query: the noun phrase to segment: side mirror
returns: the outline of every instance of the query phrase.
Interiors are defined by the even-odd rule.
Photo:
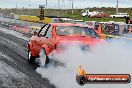
[[[45,36],[45,38],[50,38],[46,36]]]
[[[38,33],[36,32],[34,32],[33,35],[38,35]]]

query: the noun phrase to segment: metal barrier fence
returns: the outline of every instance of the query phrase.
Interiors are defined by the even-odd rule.
[[[124,34],[131,32],[132,32],[132,24],[124,24],[126,23],[122,24],[115,23],[109,24],[103,24],[105,23],[101,24],[102,32],[104,34],[112,35],[121,36]]]

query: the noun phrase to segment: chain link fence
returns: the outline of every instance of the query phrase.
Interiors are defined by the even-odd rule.
[[[38,16],[40,15],[40,10],[38,9],[0,9],[0,13],[2,13],[6,16],[8,16],[12,13],[16,14],[17,15],[25,15]],[[45,9],[44,12],[45,12],[45,16],[48,16],[53,17],[51,16],[58,17],[66,17],[67,15],[67,10],[59,10],[47,9],[49,10]]]

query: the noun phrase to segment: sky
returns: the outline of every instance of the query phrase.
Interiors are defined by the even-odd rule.
[[[4,0],[0,0],[0,8],[17,8],[15,7],[20,8],[24,8],[22,7],[27,8],[38,8],[40,4],[41,5],[45,5],[46,4],[46,0]],[[118,0],[73,0],[74,5],[73,3],[74,8],[81,8],[96,7],[116,7],[116,1]],[[72,0],[47,0],[48,1],[47,8],[62,8],[67,9],[72,8],[72,3],[71,5]],[[123,8],[126,7],[132,7],[132,0],[119,0],[119,7]],[[58,2],[60,1],[60,3]]]

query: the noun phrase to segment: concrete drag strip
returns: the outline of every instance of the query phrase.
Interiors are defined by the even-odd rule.
[[[8,60],[13,62],[15,60],[12,59],[8,56],[2,52],[0,52],[0,56],[1,56]]]
[[[28,86],[26,84],[28,80],[28,77],[24,74],[19,71],[18,70],[11,67],[7,64],[4,62],[0,60],[0,79],[1,77],[0,82],[0,87],[4,87],[3,88],[7,87],[14,88],[18,88],[18,86],[21,87],[25,87],[25,85]]]
[[[26,49],[27,50],[25,47],[22,47],[17,44],[13,42],[8,40],[9,39],[3,38],[0,37],[1,46],[2,45],[7,45],[9,49],[10,47],[11,50],[15,50],[13,51],[15,52],[20,55],[21,55],[26,58],[25,56],[27,55]]]
[[[37,74],[35,70],[36,70],[37,66],[35,64],[31,64],[26,60],[28,55],[27,52],[27,45],[26,47],[29,37],[28,35],[25,35],[15,31],[7,29],[1,28],[0,29],[0,88],[53,88],[52,86],[47,79],[43,78],[38,74]]]

